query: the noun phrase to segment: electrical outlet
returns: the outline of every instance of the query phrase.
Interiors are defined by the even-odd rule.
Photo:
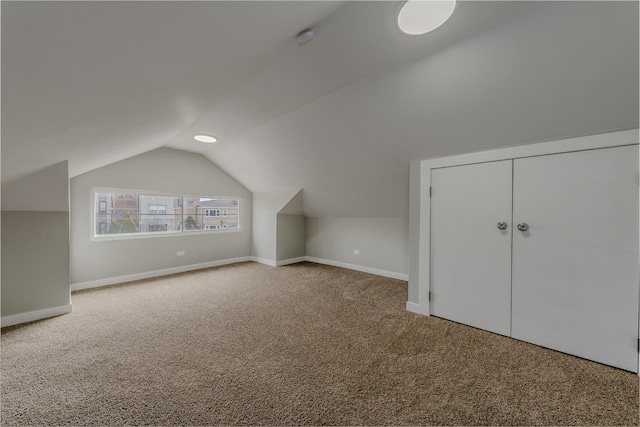
[[[361,252],[357,249],[354,249],[353,252],[354,255],[359,255],[360,253]]]
[[[180,257],[181,256],[185,256],[186,252],[183,250],[181,251],[177,251],[176,256]]]

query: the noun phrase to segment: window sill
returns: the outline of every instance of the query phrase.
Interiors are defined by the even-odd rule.
[[[171,232],[153,232],[129,234],[102,235],[98,236],[94,235],[89,240],[95,242],[105,241],[128,240],[132,240],[152,238],[175,237],[190,236],[213,235],[218,234],[235,233],[243,231],[241,228],[237,229],[203,230],[197,231],[189,231],[181,232],[183,231]]]

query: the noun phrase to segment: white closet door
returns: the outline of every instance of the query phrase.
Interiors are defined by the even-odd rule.
[[[431,313],[437,316],[505,335],[510,335],[510,311],[511,295],[510,268],[511,260],[512,160],[438,169],[432,170],[431,227],[431,290],[432,294]],[[506,229],[498,229],[498,222],[506,222]]]
[[[638,146],[628,146],[514,160],[513,302],[512,321],[512,337],[637,373],[638,363],[637,339],[638,333],[639,257],[638,244]],[[528,232],[515,229],[518,223],[528,223]]]

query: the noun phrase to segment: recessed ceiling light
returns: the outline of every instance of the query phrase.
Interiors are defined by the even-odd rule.
[[[201,134],[202,135],[195,135],[194,138],[195,140],[206,143],[215,143],[217,140],[217,138],[213,136]]]
[[[410,35],[417,35],[427,33],[437,28],[449,19],[455,7],[456,0],[408,0],[402,6],[398,14],[397,23],[400,30],[404,33]]]

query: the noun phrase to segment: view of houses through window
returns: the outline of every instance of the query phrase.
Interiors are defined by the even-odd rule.
[[[215,197],[181,196],[150,195],[126,193],[95,192],[95,221],[94,228],[96,237],[119,234],[154,233],[162,232],[169,233],[236,229],[240,228],[240,213],[239,198]]]

